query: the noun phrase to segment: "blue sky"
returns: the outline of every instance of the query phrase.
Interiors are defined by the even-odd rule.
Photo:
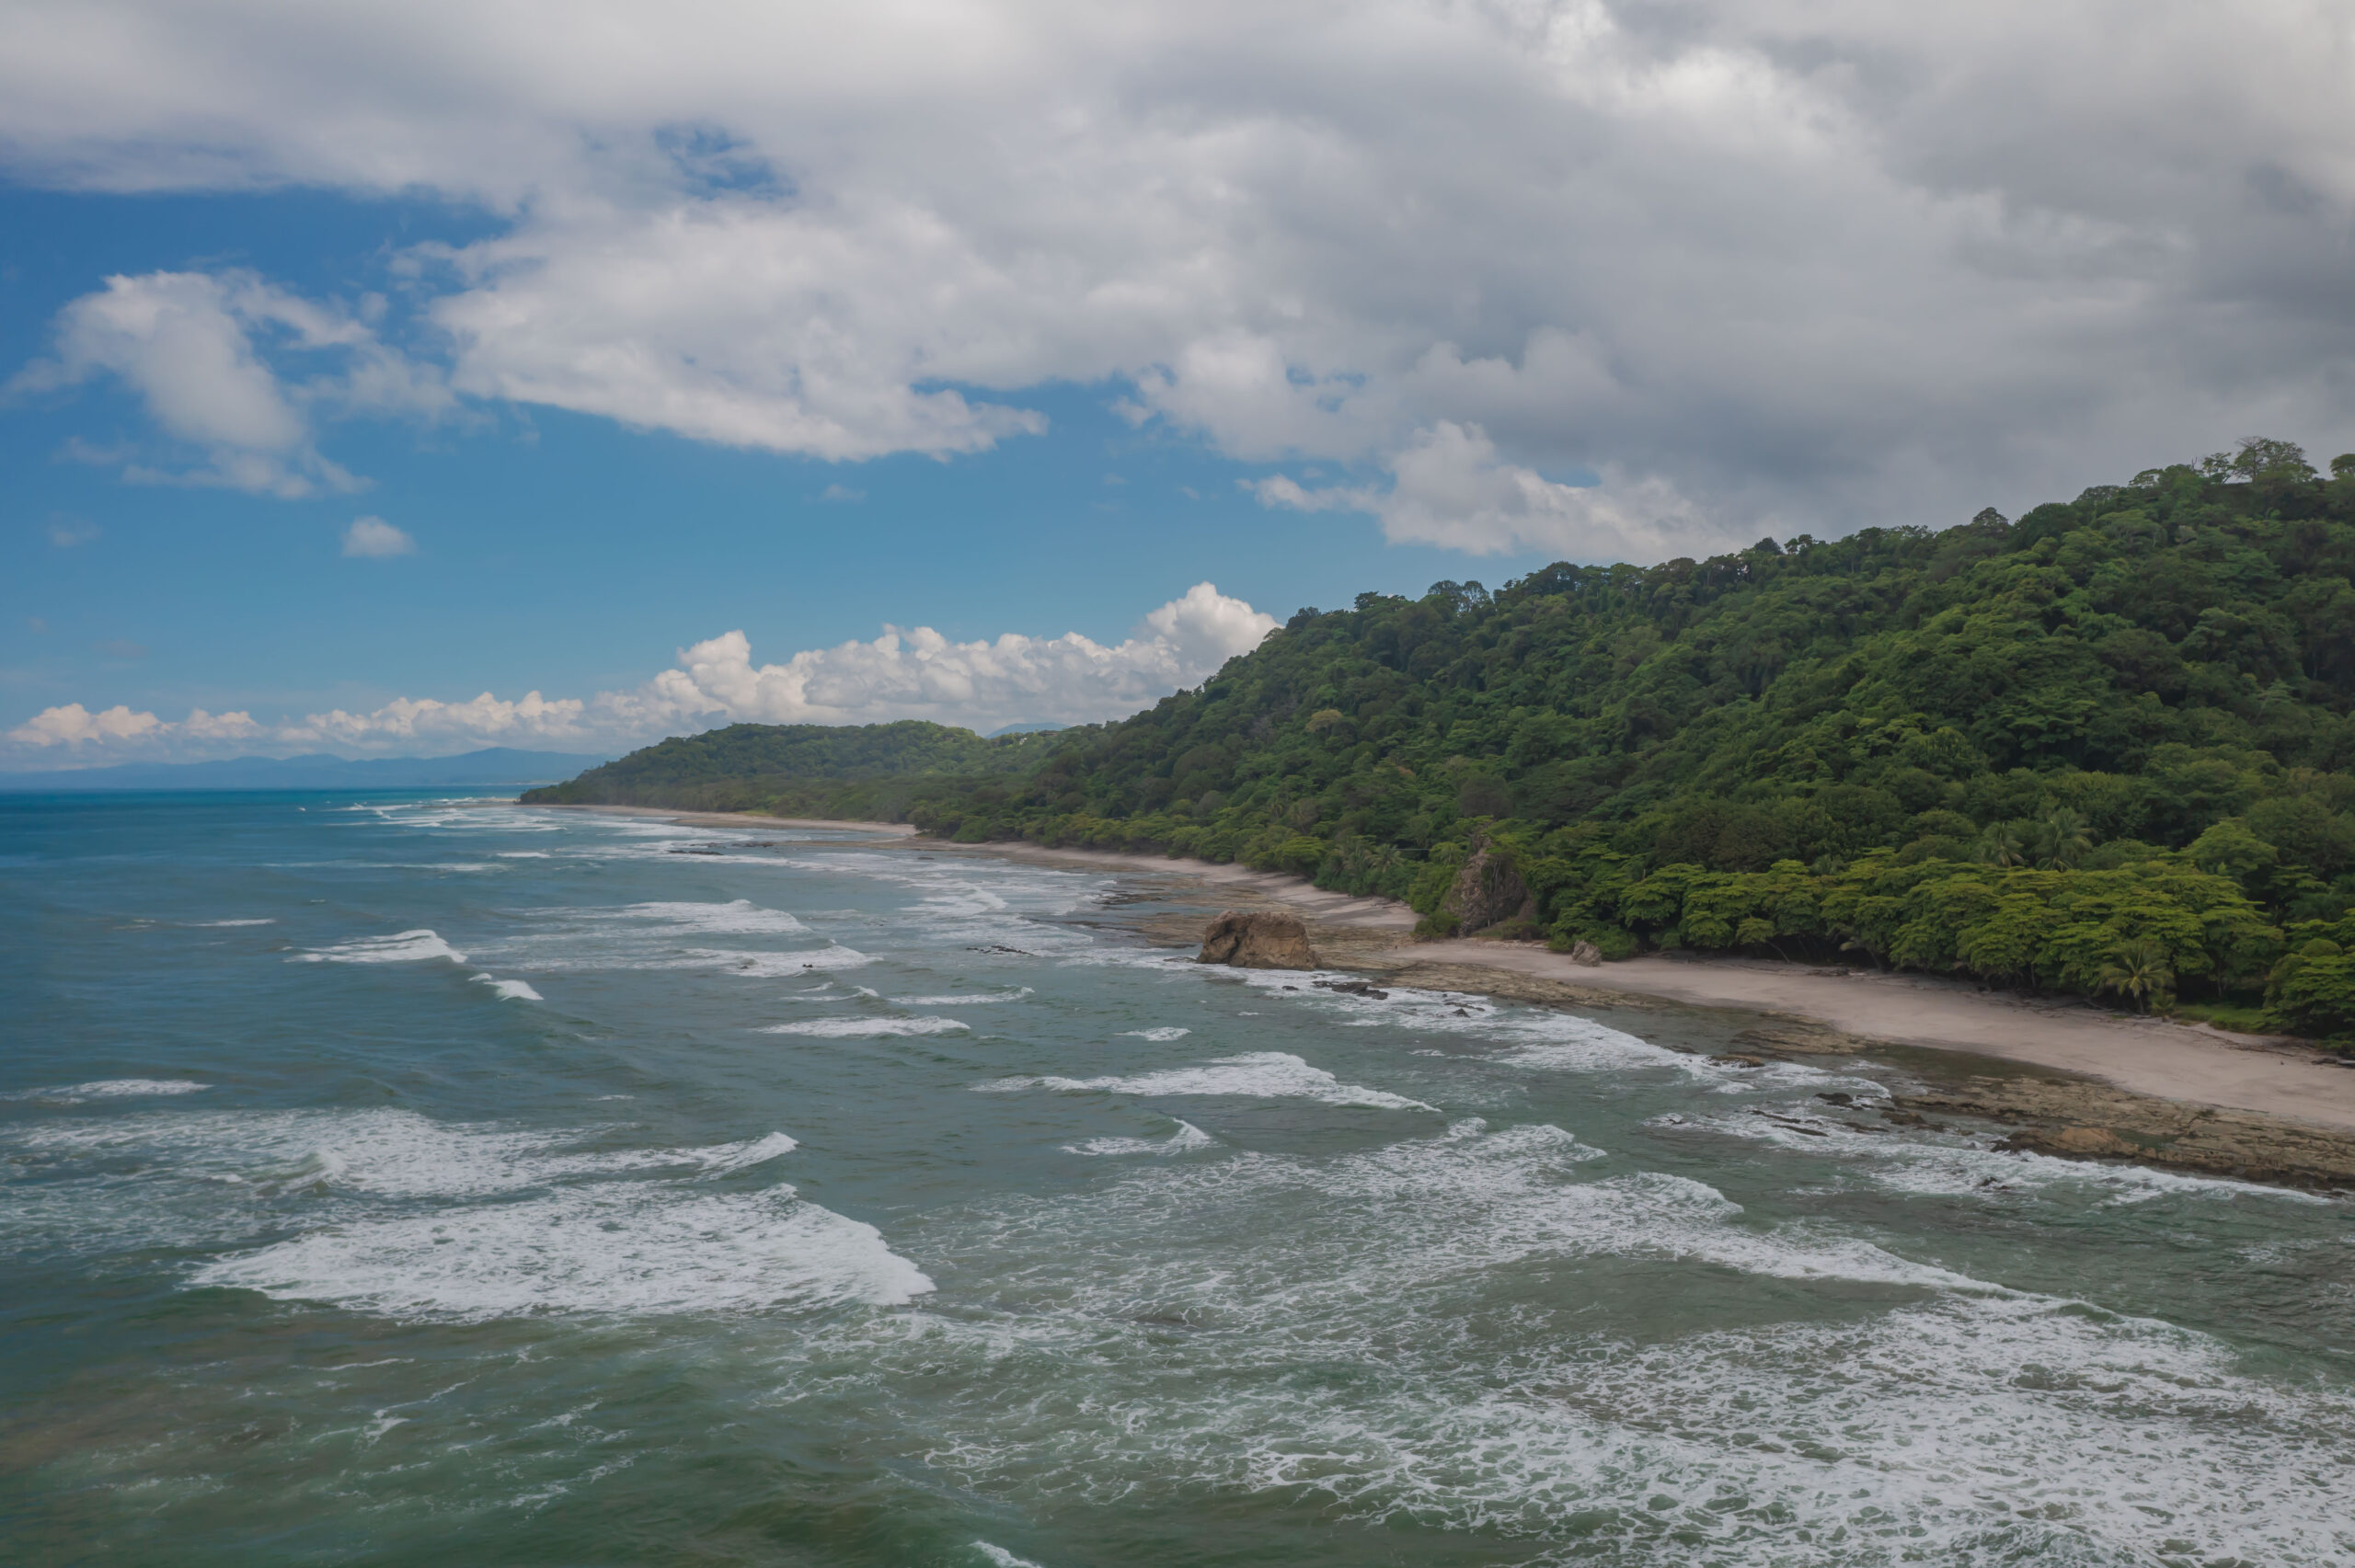
[[[1341,606],[1361,591],[1417,592],[1443,577],[1500,581],[1552,558],[1529,550],[1491,556],[1387,542],[1366,516],[1272,513],[1237,483],[1272,470],[1226,458],[1178,432],[1119,417],[1124,385],[1044,383],[1017,399],[1048,418],[1048,432],[948,460],[912,453],[843,463],[718,445],[558,409],[477,402],[440,423],[359,417],[326,427],[321,450],[367,483],[356,492],[292,499],[213,487],[123,482],[121,464],[77,461],[75,450],[144,441],[153,426],[135,392],[105,379],[63,391],[17,394],[0,412],[0,457],[11,477],[0,557],[8,619],[0,625],[0,727],[54,704],[270,714],[373,707],[404,693],[448,698],[629,686],[672,662],[680,645],[741,628],[763,657],[877,636],[887,624],[933,626],[957,641],[1072,632],[1117,645],[1144,613],[1203,580],[1281,619],[1304,605]],[[211,196],[63,193],[0,190],[0,361],[10,374],[51,352],[57,313],[114,274],[249,269],[313,297],[352,299],[395,286],[393,258],[420,242],[464,243],[499,226],[465,207],[306,192]],[[385,559],[345,555],[343,531],[360,516],[382,518],[414,539],[415,553]],[[64,761],[29,751],[17,765]]]
[[[260,752],[435,753],[495,743],[603,750],[729,721],[1083,721],[1120,715],[1204,677],[1296,609],[1455,578],[1499,582],[1552,559],[1653,561],[1878,522],[1945,526],[2268,434],[2329,454],[2355,445],[2355,164],[2340,26],[2320,10],[2229,15],[2183,0],[1994,1],[1965,10],[1590,3],[1489,7],[935,0],[883,5],[413,0],[327,7],[201,0],[0,4],[0,768]]]

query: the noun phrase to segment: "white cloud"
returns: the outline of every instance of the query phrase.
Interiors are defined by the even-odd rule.
[[[1499,0],[1492,4],[901,0],[854,7],[428,0],[299,8],[93,0],[69,7],[14,5],[0,68],[0,157],[19,179],[117,191],[308,186],[369,194],[419,190],[477,204],[504,225],[482,242],[402,258],[451,377],[468,396],[551,404],[711,441],[835,458],[972,452],[1042,427],[1023,395],[1047,383],[1108,384],[1125,408],[1250,460],[1320,459],[1394,475],[1385,525],[1479,548],[1569,536],[1688,548],[1699,519],[1832,532],[1855,521],[1950,521],[1993,499],[2010,507],[2262,429],[2336,451],[2355,423],[2355,287],[2342,247],[2355,208],[2355,118],[2344,6],[2133,0],[1906,6],[1851,0]],[[337,487],[309,440],[316,415],[236,305],[205,307],[190,273],[137,279],[160,324],[122,346],[127,299],[90,306],[82,361],[139,385],[161,426],[203,453],[180,477],[274,490]],[[1415,512],[1411,471],[1444,429],[1481,432],[1496,462],[1449,470],[1476,520]],[[1601,496],[1568,498],[1522,477],[1580,468],[1605,475]],[[365,401],[433,383],[388,357]],[[222,381],[217,408],[182,397],[202,362]]]
[[[343,536],[343,555],[358,557],[386,557],[412,554],[416,547],[414,539],[408,532],[378,517],[371,515],[356,518],[347,528]]]
[[[1074,632],[1050,639],[1008,633],[994,640],[955,643],[929,627],[889,628],[877,639],[798,653],[784,663],[755,666],[744,634],[735,631],[682,650],[677,669],[661,673],[641,694],[609,697],[613,711],[656,723],[711,715],[721,721],[839,724],[917,716],[987,729],[1022,721],[1091,722],[1132,713],[1182,687],[1198,683],[1231,658],[1253,648],[1278,623],[1205,582],[1144,617],[1126,641],[1108,647]]]
[[[73,519],[60,519],[52,521],[46,532],[52,547],[62,549],[73,548],[98,539],[102,532],[97,525]]]
[[[277,744],[358,750],[414,750],[417,746],[477,745],[583,738],[588,733],[581,723],[588,705],[579,699],[546,700],[535,690],[518,701],[501,701],[488,691],[465,703],[401,698],[362,715],[339,709],[308,715],[299,722],[283,722],[271,733]]]
[[[234,747],[366,753],[431,751],[496,744],[568,748],[627,746],[732,722],[860,724],[915,716],[986,731],[1015,722],[1086,723],[1123,716],[1212,675],[1228,659],[1254,648],[1278,623],[1205,581],[1145,615],[1123,642],[1107,646],[1073,632],[1055,638],[1010,634],[960,644],[928,627],[889,628],[876,640],[798,652],[784,662],[755,665],[746,635],[735,630],[680,650],[677,664],[632,691],[549,700],[535,691],[510,702],[487,692],[466,702],[400,698],[363,713],[337,709],[262,725],[242,711],[213,715],[200,709],[177,724],[121,705],[94,715],[78,704],[48,709],[7,732],[6,739],[34,755],[194,757]]]
[[[369,327],[347,314],[301,299],[247,273],[156,272],[108,278],[104,288],[71,302],[57,318],[55,358],[26,367],[9,384],[13,392],[36,393],[76,386],[104,374],[118,378],[140,395],[155,425],[175,449],[160,466],[132,452],[76,447],[71,454],[104,464],[125,462],[124,476],[135,482],[214,486],[293,498],[358,489],[363,483],[317,452],[312,423],[319,413],[385,412],[435,414],[449,402],[438,380],[378,341]],[[193,464],[170,461],[181,453],[194,453]]]
[[[153,712],[135,712],[121,704],[94,714],[77,703],[48,709],[7,732],[6,738],[21,747],[46,748],[62,745],[77,750],[85,744],[132,741],[154,736],[166,727]]]
[[[254,720],[248,712],[234,711],[214,715],[197,707],[177,727],[183,739],[200,743],[262,741],[270,733],[267,728]]]
[[[1697,515],[1695,509],[1663,480],[1607,475],[1598,486],[1575,486],[1548,479],[1530,468],[1505,463],[1481,428],[1442,421],[1385,459],[1393,482],[1387,488],[1339,486],[1308,489],[1288,476],[1275,475],[1246,484],[1264,505],[1308,511],[1348,510],[1375,515],[1391,542],[1453,547],[1474,555],[1545,553],[1580,561],[1659,560],[1677,553],[1731,547],[1737,541]]]

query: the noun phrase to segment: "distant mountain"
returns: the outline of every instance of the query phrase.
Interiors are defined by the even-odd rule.
[[[533,784],[568,778],[609,760],[603,754],[577,754],[493,747],[455,756],[350,761],[322,753],[278,759],[258,757],[181,764],[133,763],[99,768],[28,773],[0,773],[0,791],[349,789]]]

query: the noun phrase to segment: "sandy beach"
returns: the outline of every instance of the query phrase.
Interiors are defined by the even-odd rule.
[[[1698,1007],[1735,1008],[1796,1018],[1866,1039],[1968,1052],[2091,1077],[2142,1094],[2271,1115],[2355,1132],[2355,1071],[2337,1065],[2311,1047],[2247,1036],[2160,1019],[2121,1016],[2063,1001],[2020,998],[1934,977],[1864,971],[1834,976],[1798,966],[1738,958],[1693,959],[1649,955],[1591,968],[1529,944],[1484,943],[1475,940],[1419,944],[1419,960],[1494,967]]]
[[[1841,973],[1763,960],[1648,955],[1600,966],[1582,966],[1534,944],[1472,940],[1418,942],[1402,954],[1416,966],[1461,966],[1533,976],[1578,988],[1699,1007],[1734,1009],[1797,1019],[1863,1039],[1997,1058],[2099,1080],[2140,1094],[2259,1113],[2355,1133],[2355,1073],[2309,1047],[2150,1018],[2125,1017],[2068,1000],[2023,998],[1935,977],[1856,970]],[[1412,910],[1392,899],[1350,898],[1281,874],[1143,854],[991,845],[988,852],[1043,862],[1188,876],[1217,887],[1294,907],[1317,927],[1406,933],[1417,922]],[[1349,958],[1362,956],[1361,944],[1349,943]]]

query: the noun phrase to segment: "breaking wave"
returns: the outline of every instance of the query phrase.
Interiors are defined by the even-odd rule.
[[[984,1092],[1010,1092],[1029,1089],[1072,1092],[1101,1091],[1151,1096],[1191,1096],[1308,1099],[1330,1104],[1385,1109],[1436,1111],[1430,1104],[1394,1093],[1339,1082],[1332,1074],[1286,1052],[1255,1052],[1215,1059],[1200,1065],[1134,1075],[1075,1079],[1051,1076],[1005,1079],[975,1086]]]

